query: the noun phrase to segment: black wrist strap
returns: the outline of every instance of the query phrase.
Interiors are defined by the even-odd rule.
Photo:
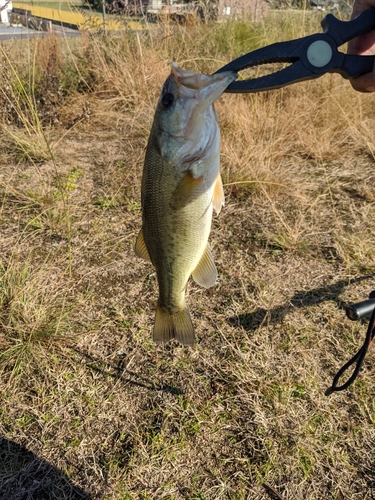
[[[371,316],[368,327],[365,341],[360,349],[339,371],[333,379],[332,386],[325,391],[325,395],[328,396],[334,392],[338,392],[344,390],[352,384],[358,375],[367,352],[370,344],[373,338],[375,329],[375,309],[374,309]],[[346,382],[340,386],[337,385],[340,378],[349,367],[354,364],[357,363],[352,374]]]

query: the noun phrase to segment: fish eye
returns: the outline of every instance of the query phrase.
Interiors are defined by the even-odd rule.
[[[170,93],[166,93],[162,96],[161,101],[161,102],[164,108],[168,109],[173,103],[174,99],[173,95]]]

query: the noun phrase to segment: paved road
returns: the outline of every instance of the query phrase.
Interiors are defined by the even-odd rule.
[[[27,39],[35,37],[44,37],[50,35],[50,33],[28,29],[22,26],[11,26],[4,24],[0,23],[0,41],[4,40],[17,39]],[[57,36],[66,37],[78,37],[82,35],[80,31],[71,29],[56,25],[53,25],[53,34]]]

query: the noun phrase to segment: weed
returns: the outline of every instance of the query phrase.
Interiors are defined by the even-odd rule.
[[[96,205],[103,210],[106,210],[114,207],[115,205],[115,200],[112,198],[106,198],[102,197],[97,200]]]
[[[71,295],[63,272],[45,263],[38,266],[33,265],[31,261],[19,262],[13,258],[6,264],[2,264],[0,271],[0,322],[1,356],[2,364],[11,368],[11,374],[21,376],[28,364],[35,366],[32,361],[33,357],[37,358],[36,353],[43,351],[42,344],[47,345],[60,339],[66,339],[69,331],[69,320],[72,310]]]
[[[5,108],[8,112],[7,123],[13,118],[18,127],[22,127],[21,131],[9,126],[2,126],[2,137],[5,142],[4,146],[19,160],[26,159],[31,162],[39,162],[54,158],[52,152],[51,145],[46,132],[43,127],[37,110],[35,82],[36,75],[35,62],[36,52],[30,54],[29,58],[30,72],[28,81],[23,80],[18,72],[16,67],[9,57],[3,47],[0,47],[0,54],[4,63],[3,72],[6,79],[0,88],[0,95],[5,104]]]

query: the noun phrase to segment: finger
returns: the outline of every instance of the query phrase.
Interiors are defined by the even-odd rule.
[[[375,7],[375,0],[356,0],[354,3],[351,18],[352,19],[356,17],[362,12],[372,7]]]
[[[353,88],[358,91],[361,92],[374,92],[375,90],[375,70],[374,70],[370,73],[368,73],[359,77],[355,79],[351,79],[350,82]]]

